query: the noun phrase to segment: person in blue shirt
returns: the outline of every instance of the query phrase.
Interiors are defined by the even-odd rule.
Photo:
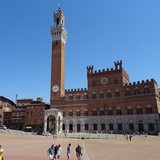
[[[70,160],[70,152],[71,154],[70,149],[71,144],[70,142],[67,148],[67,160]]]
[[[49,154],[49,159],[52,160],[53,160],[54,156],[54,145],[52,143],[51,147],[47,150],[48,156]]]

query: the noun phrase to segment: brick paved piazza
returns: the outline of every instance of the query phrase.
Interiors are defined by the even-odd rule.
[[[53,139],[52,137],[34,136],[26,136],[16,135],[10,134],[0,133],[0,144],[2,144],[4,149],[5,150],[4,155],[5,160],[48,160],[47,154],[46,152],[48,147],[52,144],[58,144],[60,143],[62,145],[63,151],[61,160],[66,160],[66,148],[69,142],[70,143],[72,144],[71,149],[71,160],[76,160],[75,153],[75,148],[78,144],[82,144],[80,145],[85,146],[87,152],[90,160],[146,160],[159,160],[160,158],[160,137],[151,137],[137,136],[133,137],[132,141],[131,142],[126,140],[125,138],[121,136],[116,139],[99,139],[93,140],[87,139],[89,140],[64,139],[61,138],[57,139]],[[83,160],[89,160],[84,157]]]

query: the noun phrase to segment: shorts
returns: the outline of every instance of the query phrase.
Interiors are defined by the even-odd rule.
[[[53,160],[54,155],[49,154],[49,156],[50,160]]]

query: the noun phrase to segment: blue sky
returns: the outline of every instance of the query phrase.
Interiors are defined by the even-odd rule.
[[[51,50],[51,43],[50,28],[53,24],[53,11],[58,8],[58,3],[60,3],[66,18],[65,22],[68,35],[66,46],[66,73],[65,88],[67,89],[78,88],[83,88],[87,87],[87,80],[86,67],[90,65],[94,65],[95,70],[109,68],[113,67],[114,61],[121,60],[123,61],[123,66],[129,75],[131,82],[136,81],[154,78],[160,86],[160,62],[159,64],[160,56],[160,0],[95,0],[37,0],[0,0],[0,7],[0,69],[1,73],[0,88],[0,95],[15,101],[15,95],[18,94],[18,98],[33,98],[42,97],[45,102],[49,103],[50,94]]]

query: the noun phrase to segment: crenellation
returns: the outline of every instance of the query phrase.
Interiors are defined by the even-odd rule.
[[[141,83],[145,83],[144,79],[143,81],[142,79]]]

